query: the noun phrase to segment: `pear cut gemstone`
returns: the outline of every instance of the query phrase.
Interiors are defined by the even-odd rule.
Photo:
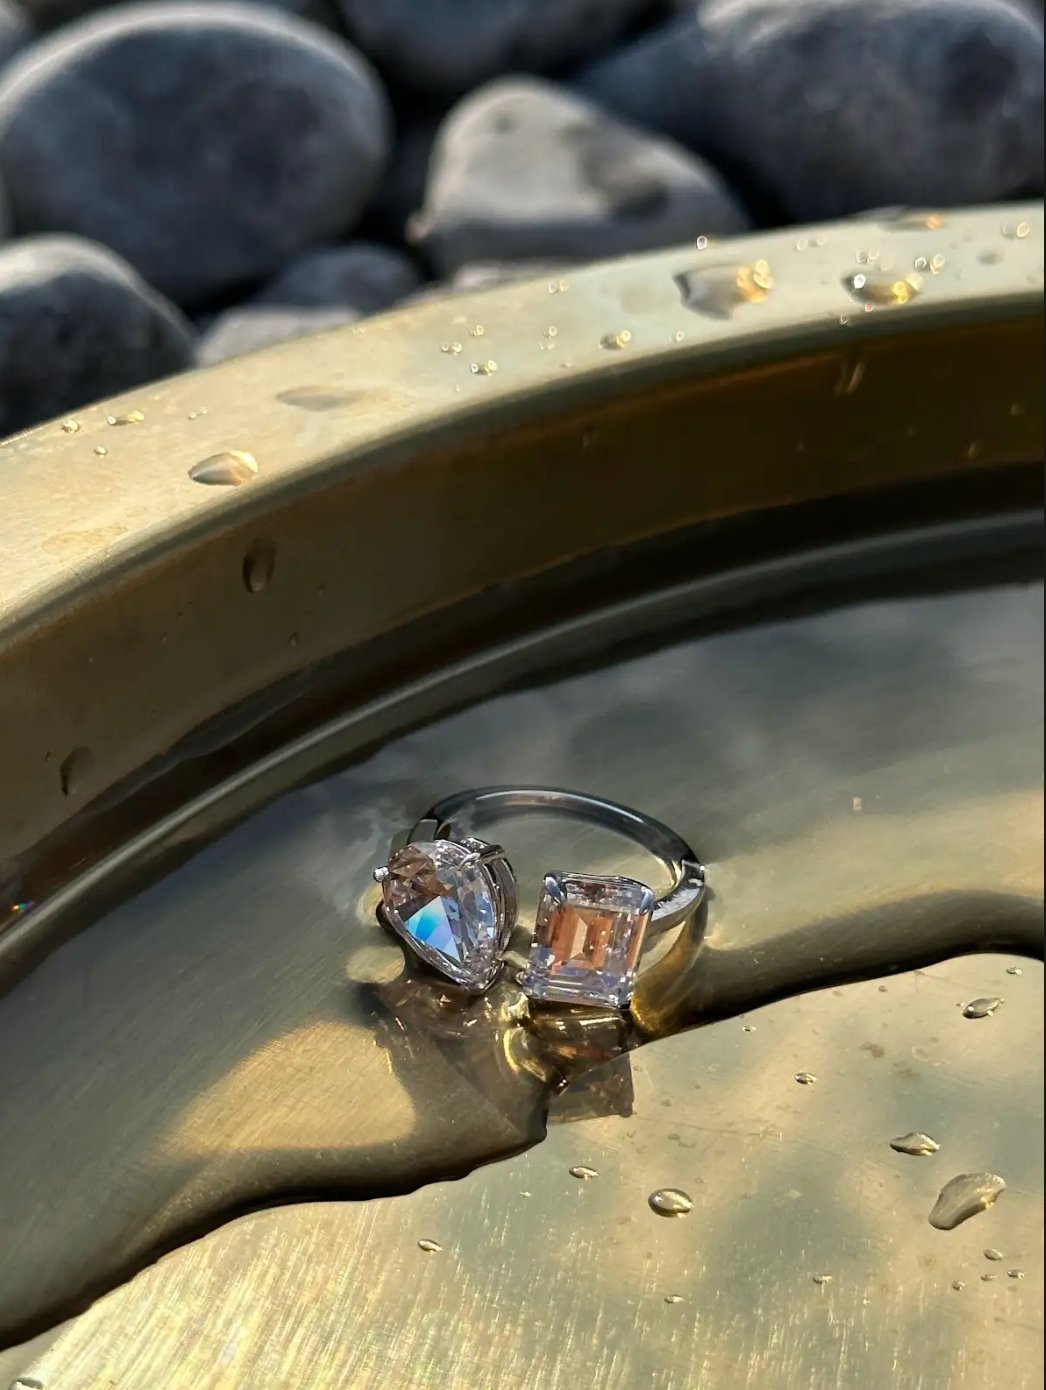
[[[388,922],[421,959],[459,985],[475,993],[487,989],[498,969],[503,914],[493,876],[487,866],[479,862],[475,851],[449,840],[409,843],[390,857],[382,884],[384,914]]]

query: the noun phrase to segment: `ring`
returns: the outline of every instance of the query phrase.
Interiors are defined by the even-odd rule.
[[[503,847],[463,833],[463,823],[474,814],[539,810],[583,818],[624,834],[658,859],[671,875],[671,887],[659,898],[648,885],[628,877],[556,872],[545,873],[527,965],[519,981],[525,996],[535,1001],[628,1009],[647,932],[662,932],[684,921],[699,905],[706,877],[696,854],[678,834],[651,817],[627,807],[589,795],[556,789],[499,787],[463,792],[440,801],[413,826],[403,844],[373,874],[383,891],[378,916],[424,962],[470,993],[482,993],[495,982],[516,923],[518,907],[516,878]]]

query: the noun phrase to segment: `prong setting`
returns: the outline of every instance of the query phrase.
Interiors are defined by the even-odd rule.
[[[425,963],[470,993],[482,993],[493,983],[500,970],[500,958],[516,920],[515,880],[502,848],[482,841],[437,839],[430,841],[411,841],[390,856],[389,863],[373,873],[383,889],[377,916]]]
[[[563,875],[557,873],[546,873],[543,879],[544,894],[550,903],[556,906],[563,906],[566,901],[565,891],[561,880]]]
[[[625,877],[550,873],[544,876],[544,890],[539,906],[529,960],[520,984],[531,1000],[626,1010],[630,1004],[643,940],[657,899],[648,885]]]

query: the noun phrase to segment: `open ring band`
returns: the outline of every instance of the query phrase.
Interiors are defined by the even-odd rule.
[[[379,917],[427,964],[470,992],[481,993],[495,981],[517,917],[516,878],[503,848],[466,833],[474,816],[537,810],[583,818],[624,834],[658,859],[671,876],[670,888],[658,898],[646,884],[628,877],[546,872],[527,966],[519,983],[530,1000],[628,1009],[645,934],[669,929],[688,918],[700,903],[705,881],[704,869],[693,850],[675,831],[639,811],[593,796],[559,789],[496,787],[458,793],[439,802],[414,825],[405,842],[373,876],[383,887]]]

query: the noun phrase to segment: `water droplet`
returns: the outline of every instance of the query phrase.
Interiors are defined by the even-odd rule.
[[[845,357],[840,364],[840,371],[835,388],[835,394],[841,396],[854,394],[862,382],[866,369],[866,363],[862,357]]]
[[[884,270],[869,270],[844,277],[842,282],[855,300],[871,307],[885,307],[906,304],[920,293],[923,284],[915,273],[902,277]]]
[[[762,302],[773,287],[773,281],[768,263],[760,258],[750,266],[741,266],[737,275],[738,288],[746,302]]]
[[[993,1273],[984,1273],[980,1275],[980,1280],[983,1282],[994,1282],[998,1277]]]
[[[1031,229],[1030,223],[1026,221],[1022,221],[1015,223],[1008,223],[1003,225],[1002,230],[1002,234],[1009,239],[1018,240],[1023,240],[1029,236]]]
[[[1011,976],[1021,976],[1023,973],[1022,968],[1018,966],[1012,966],[1007,968],[1006,973]]]
[[[827,1274],[816,1274],[812,1276],[812,1280],[816,1285],[823,1286],[831,1283],[833,1277]]]
[[[567,292],[570,288],[568,280],[560,280],[558,281],[551,281],[547,282],[547,292],[551,295]]]
[[[993,1205],[1006,1187],[1005,1180],[997,1175],[985,1172],[958,1175],[949,1181],[941,1190],[928,1218],[931,1225],[940,1230],[951,1230],[980,1212],[986,1210]]]
[[[236,486],[251,482],[259,474],[259,467],[253,456],[248,452],[237,450],[229,450],[208,457],[192,466],[187,473],[192,480],[202,484]]]
[[[962,1011],[964,1017],[970,1019],[982,1019],[990,1016],[996,1012],[1003,1002],[1000,997],[985,997],[972,1000],[963,1006]]]
[[[479,338],[485,336],[485,327],[481,324],[476,324],[468,329],[468,336],[475,338]]]
[[[532,1196],[532,1193],[528,1190],[520,1190],[519,1195],[524,1198],[528,1198]]]
[[[862,813],[864,808],[863,802],[863,798],[859,796],[852,797],[851,805],[853,813],[858,814]]]
[[[458,341],[443,341],[440,345],[440,352],[447,355],[459,355],[463,349],[463,345]]]
[[[962,1291],[965,1287],[965,1283],[960,1280],[954,1280],[951,1285],[951,1288],[956,1291]]]
[[[743,1031],[747,1033],[752,1033],[756,1031],[756,1026],[749,1024],[745,1024],[741,1026]]]
[[[122,426],[131,425],[143,422],[145,418],[144,414],[139,410],[133,410],[121,415],[111,415],[107,416],[107,424],[111,426]]]
[[[91,767],[93,761],[89,750],[83,746],[72,750],[60,765],[59,771],[61,791],[66,796],[76,796],[82,789],[82,784]]]
[[[709,317],[726,319],[730,317],[735,309],[745,304],[761,303],[766,299],[773,285],[770,269],[766,260],[758,260],[753,265],[731,266],[707,266],[673,276],[685,307]]]
[[[249,593],[258,593],[265,589],[272,578],[274,572],[276,555],[275,546],[268,539],[256,539],[250,546],[243,560],[242,575],[244,585]]]
[[[475,375],[489,376],[495,373],[498,369],[498,364],[492,358],[484,362],[476,362],[470,363],[470,372]]]
[[[96,445],[93,450],[94,454],[100,457],[108,456],[108,449],[102,445]]]
[[[987,265],[993,265],[998,264],[1003,260],[1002,255],[998,250],[991,249],[980,252],[977,258],[980,263]]]
[[[305,386],[277,393],[276,399],[283,403],[312,412],[323,412],[335,409],[358,398],[358,393],[349,393],[318,386]]]
[[[677,1294],[672,1294],[665,1296],[664,1301],[666,1304],[675,1305],[682,1303],[684,1301],[682,1296]]]
[[[993,1248],[988,1248],[983,1251],[984,1258],[993,1262],[1000,1262],[1005,1258],[1003,1253],[997,1249]]]
[[[861,265],[868,265],[878,260],[880,256],[879,249],[872,249],[870,250],[858,250],[855,257],[857,263]]]
[[[81,427],[77,420],[69,418],[61,422],[60,428],[63,433],[72,434],[80,431]]]
[[[913,270],[923,272],[928,271],[932,274],[938,274],[946,264],[946,260],[943,255],[937,254],[929,257],[922,255],[916,257],[913,263]]]
[[[630,330],[624,329],[604,335],[600,341],[600,346],[608,350],[621,350],[627,347],[633,338]]]
[[[661,1216],[668,1217],[678,1217],[685,1216],[693,1210],[693,1201],[687,1193],[679,1189],[673,1188],[661,1188],[650,1194],[648,1198],[648,1204],[653,1212]]]
[[[18,1376],[11,1384],[10,1390],[44,1390],[44,1382],[33,1376]]]
[[[928,1156],[938,1152],[940,1146],[931,1136],[921,1132],[910,1132],[889,1141],[890,1146],[895,1152],[915,1156]]]
[[[442,1252],[443,1248],[441,1244],[431,1239],[420,1239],[417,1243],[418,1249],[427,1254]]]
[[[672,341],[678,343],[685,340],[685,333],[681,330],[676,330],[672,336]]]
[[[794,1079],[799,1085],[811,1085],[816,1083],[817,1077],[808,1072],[802,1071],[795,1074]]]
[[[1010,1279],[1021,1280],[1025,1278],[1025,1273],[1022,1269],[1015,1268],[1007,1270],[1007,1274]]]
[[[585,1165],[574,1165],[569,1171],[572,1177],[585,1181],[591,1180],[598,1177],[598,1173],[595,1169]]]
[[[703,251],[707,249],[710,243],[708,236],[698,236],[695,241],[695,248],[699,251]]]
[[[206,408],[202,407],[201,408],[188,412],[187,417],[188,420],[194,420],[208,413]]]

